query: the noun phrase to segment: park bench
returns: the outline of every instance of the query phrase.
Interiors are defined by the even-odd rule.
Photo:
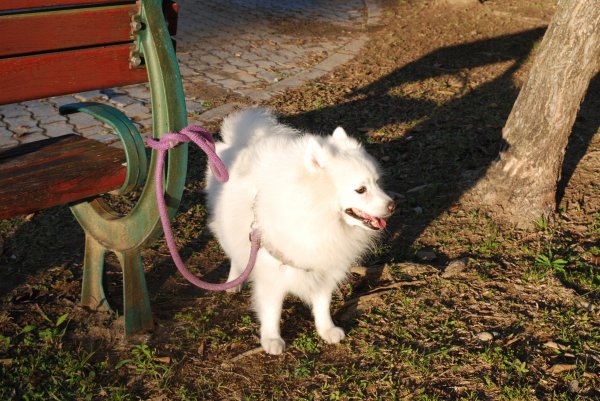
[[[121,111],[106,104],[84,102],[62,106],[59,113],[87,113],[111,127],[121,139],[122,150],[67,132],[62,136],[28,144],[0,153],[0,219],[7,218],[67,203],[85,232],[85,244],[81,304],[95,309],[110,310],[104,293],[102,281],[105,253],[115,252],[122,268],[125,335],[152,329],[153,323],[140,252],[142,248],[161,233],[154,182],[155,151],[148,164],[143,141],[136,127]],[[149,82],[151,101],[153,137],[158,138],[167,132],[181,130],[187,122],[184,96],[172,39],[176,26],[177,4],[170,0],[21,0],[0,2],[0,105],[93,90]],[[187,144],[169,150],[165,181],[165,194],[171,218],[175,213],[183,192],[187,161]],[[126,216],[115,212],[99,194],[109,193],[125,194],[135,190],[140,192],[137,203]]]

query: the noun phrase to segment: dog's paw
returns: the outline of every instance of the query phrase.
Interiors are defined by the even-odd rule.
[[[272,355],[279,355],[284,351],[285,347],[285,341],[280,337],[278,338],[267,338],[261,339],[261,345],[265,352]]]
[[[335,326],[324,331],[319,333],[319,334],[324,341],[330,344],[336,344],[338,343],[345,338],[345,334],[343,329],[339,327]]]

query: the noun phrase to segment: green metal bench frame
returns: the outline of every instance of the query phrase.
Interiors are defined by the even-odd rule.
[[[105,255],[108,250],[116,254],[123,270],[123,287],[125,335],[153,329],[153,321],[141,256],[142,248],[161,234],[160,220],[156,200],[154,176],[157,151],[153,151],[146,182],[136,205],[128,215],[122,216],[112,210],[103,199],[99,198],[72,206],[71,210],[84,230],[86,235],[81,305],[109,311],[102,283]],[[153,138],[159,138],[165,133],[179,130],[187,125],[186,107],[180,75],[172,42],[161,10],[162,0],[141,0],[140,19],[143,28],[138,31],[136,41],[137,52],[144,60],[148,72],[152,104]],[[169,151],[165,178],[165,197],[168,201],[169,214],[173,218],[179,205],[185,184],[188,144],[183,144]],[[106,107],[67,106],[63,112],[79,111],[88,113],[97,118],[112,125],[119,133],[127,123]],[[133,163],[128,159],[128,172],[144,171],[146,165]],[[135,131],[131,139],[139,142],[140,135]],[[135,130],[135,126],[131,125],[126,128]],[[125,147],[131,146],[126,142]]]
[[[105,200],[101,197],[71,205],[71,210],[85,232],[85,249],[81,305],[100,310],[110,310],[103,287],[103,274],[106,252],[115,252],[123,270],[123,290],[125,329],[125,336],[153,329],[153,322],[148,291],[145,279],[140,250],[162,233],[156,200],[154,174],[157,154],[154,150],[148,167],[142,139],[134,124],[121,112],[111,106],[95,103],[81,103],[62,106],[60,112],[64,114],[80,112],[86,113],[111,126],[122,140],[127,160],[127,174],[125,184],[115,192],[124,194],[143,185],[139,199],[134,207],[127,215],[123,216],[111,209]],[[132,16],[132,31],[134,42],[130,60],[133,69],[141,64],[147,71],[151,96],[153,138],[159,138],[165,133],[179,130],[187,125],[186,107],[181,80],[172,40],[163,13],[163,0],[139,0],[139,15]],[[188,144],[182,144],[168,151],[165,176],[165,195],[171,219],[175,214],[183,192],[186,174]]]

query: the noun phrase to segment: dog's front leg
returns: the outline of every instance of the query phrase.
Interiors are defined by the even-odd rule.
[[[316,329],[321,338],[328,343],[333,344],[339,343],[345,336],[344,330],[333,323],[330,312],[330,306],[332,294],[332,291],[325,291],[314,294],[311,298],[313,315],[314,315]]]
[[[285,292],[279,288],[277,288],[270,283],[259,283],[258,281],[254,283],[253,299],[255,310],[257,314],[261,325],[260,329],[261,345],[266,353],[276,355],[281,354],[285,348],[285,343],[280,334],[280,323],[283,300],[285,296]]]

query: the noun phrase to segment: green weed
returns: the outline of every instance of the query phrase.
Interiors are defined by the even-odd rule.
[[[320,343],[318,339],[312,334],[305,333],[295,339],[293,343],[294,347],[299,350],[308,353],[318,353],[320,350]]]
[[[117,369],[127,366],[133,369],[135,373],[146,376],[150,376],[156,384],[158,388],[163,389],[167,386],[173,375],[173,371],[170,365],[159,361],[156,355],[156,350],[150,348],[145,344],[135,345],[131,351],[132,357],[133,358],[122,360],[114,367]]]

